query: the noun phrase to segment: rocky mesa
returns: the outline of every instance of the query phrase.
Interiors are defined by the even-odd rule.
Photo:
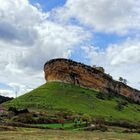
[[[108,93],[113,93],[121,95],[127,97],[127,98],[139,103],[140,103],[140,91],[133,88],[121,82],[113,80],[113,79],[110,75],[106,74],[102,68],[98,67],[98,68],[85,65],[81,63],[76,62],[68,59],[63,59],[59,58],[61,59],[53,59],[45,63],[44,67],[45,77],[46,81],[59,81],[69,83],[71,83],[88,88],[93,88],[101,92]]]

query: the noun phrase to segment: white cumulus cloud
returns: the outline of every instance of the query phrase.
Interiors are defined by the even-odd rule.
[[[95,31],[105,32],[107,33],[114,32],[118,34],[125,34],[129,32],[131,30],[140,30],[140,23],[139,25],[140,17],[140,0],[93,0],[67,0],[67,1],[64,7],[56,9],[57,13],[57,15],[56,13],[57,18],[63,21],[68,21],[73,18],[74,18],[80,22],[81,24],[92,27]]]
[[[45,82],[44,77],[43,71],[43,67],[44,63],[50,59],[60,57],[68,58],[71,54],[71,51],[85,40],[90,37],[90,33],[86,31],[83,28],[76,26],[59,24],[50,20],[50,13],[44,13],[41,9],[34,6],[30,4],[28,0],[0,0],[1,5],[0,6],[0,81],[3,83],[19,83],[19,89],[23,84],[26,88],[29,84],[33,88]]]

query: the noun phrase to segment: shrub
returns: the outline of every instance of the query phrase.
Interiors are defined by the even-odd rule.
[[[81,118],[82,122],[86,122],[86,126],[88,126],[88,125],[92,120],[91,116],[90,116],[86,114],[84,114]]]
[[[138,124],[133,123],[126,120],[115,120],[111,122],[105,122],[106,125],[113,126],[117,126],[131,129],[140,129],[140,125]]]
[[[127,104],[128,104],[127,101],[119,101],[117,104],[116,108],[118,111],[122,111]]]
[[[99,99],[106,100],[110,100],[114,98],[114,94],[112,93],[104,93],[100,92],[95,96]]]
[[[13,119],[12,120],[16,122],[27,123],[27,124],[30,123],[34,123],[35,121],[32,114],[28,113],[29,114],[21,114],[17,116],[13,117]]]

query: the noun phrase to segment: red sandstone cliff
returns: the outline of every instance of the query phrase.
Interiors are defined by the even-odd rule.
[[[45,79],[48,81],[59,81],[71,83],[75,84],[89,88],[94,88],[102,92],[109,93],[114,93],[122,95],[136,102],[139,102],[140,104],[140,91],[139,91],[128,86],[120,82],[113,80],[112,77],[97,69],[71,60],[65,59],[53,59],[49,61],[44,65]]]

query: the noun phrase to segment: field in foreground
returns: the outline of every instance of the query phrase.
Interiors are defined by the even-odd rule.
[[[128,134],[116,132],[100,132],[96,131],[92,132],[76,131],[71,131],[53,130],[48,130],[32,129],[18,128],[17,130],[13,131],[0,131],[0,140],[12,140],[10,139],[17,140],[140,140],[140,134],[132,133],[134,134]]]

